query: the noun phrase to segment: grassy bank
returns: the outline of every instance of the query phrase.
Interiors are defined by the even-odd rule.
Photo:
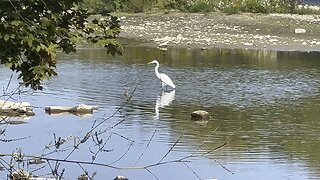
[[[159,11],[170,12],[170,10],[178,10],[184,12],[188,12],[195,13],[199,12],[203,13],[216,12],[223,12],[229,14],[234,14],[242,12],[261,13],[284,13],[307,14],[320,14],[319,8],[312,6],[302,6],[301,4],[304,0],[84,0],[83,6],[92,11],[127,12],[147,12],[157,10]]]

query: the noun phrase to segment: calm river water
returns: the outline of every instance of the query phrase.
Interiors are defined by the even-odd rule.
[[[132,180],[167,179],[217,179],[222,180],[235,179],[239,180],[258,179],[320,179],[320,58],[320,53],[243,50],[206,50],[170,49],[165,52],[157,49],[138,47],[129,47],[124,50],[124,57],[108,57],[104,49],[80,49],[76,54],[66,55],[59,55],[58,71],[59,75],[44,83],[45,91],[33,92],[27,89],[22,93],[13,96],[16,101],[27,101],[33,104],[36,115],[28,119],[19,119],[27,123],[0,127],[7,130],[0,139],[26,138],[18,141],[0,142],[0,153],[12,153],[18,146],[25,153],[31,155],[39,155],[51,152],[55,149],[47,145],[55,141],[53,136],[65,138],[70,136],[70,140],[60,148],[66,151],[47,155],[52,158],[65,158],[73,149],[74,137],[83,138],[93,125],[102,122],[95,130],[102,134],[98,137],[106,143],[103,152],[98,153],[95,162],[123,168],[119,169],[97,166],[62,163],[58,170],[65,168],[64,179],[75,179],[86,170],[91,174],[97,172],[95,179],[112,179],[117,175],[123,175]],[[99,110],[88,116],[78,116],[70,114],[58,115],[45,114],[43,107],[51,105],[73,106],[81,103],[99,106]],[[92,161],[92,156],[100,149],[94,142],[92,137],[72,153],[68,160]],[[157,58],[160,63],[160,72],[164,72],[171,77],[176,86],[176,91],[162,92],[160,82],[155,76],[153,64],[146,63]],[[41,165],[23,166],[37,175],[50,177],[51,167],[46,163]],[[210,121],[190,121],[190,112],[200,109],[208,111],[211,115]],[[0,66],[0,88],[4,91],[12,73]],[[156,166],[160,162],[175,161],[193,155],[185,162],[175,162]],[[17,87],[17,81],[12,80],[8,92]],[[125,167],[142,167],[155,164],[148,169],[129,169]],[[126,100],[136,86],[136,89],[129,103],[125,104]],[[9,162],[9,158],[2,158],[0,167]],[[7,174],[5,170],[0,172],[0,179],[5,179]],[[122,109],[114,116],[108,119],[118,108]],[[219,149],[224,142],[228,143]]]

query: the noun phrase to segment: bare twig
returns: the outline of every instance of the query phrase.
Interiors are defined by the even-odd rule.
[[[26,137],[19,138],[13,139],[0,139],[1,142],[9,142],[22,140],[30,138],[32,136],[28,136]],[[1,133],[0,132],[0,134],[1,134]]]
[[[232,174],[233,174],[235,173],[230,170],[224,165],[220,162],[215,159],[209,157],[209,159],[214,161],[215,162],[221,167],[227,171]]]
[[[130,142],[130,143],[127,149],[122,155],[123,156],[121,156],[117,159],[114,161],[108,164],[110,165],[115,163],[119,161],[128,153],[134,142],[134,141],[117,133],[113,133],[115,134]]]
[[[9,0],[9,1],[11,5],[14,9],[15,11],[26,24],[30,26],[29,22],[26,20],[28,19],[26,19],[22,16],[14,5],[11,0]]]
[[[136,163],[136,166],[137,164],[144,154],[152,141],[155,135],[158,130],[158,128],[160,124],[160,119],[159,119],[156,126],[155,131],[154,129],[153,133],[148,141],[148,142],[144,149],[140,155]]]
[[[127,118],[120,119],[105,128],[102,128],[105,122],[116,116],[130,101],[137,87],[136,85],[132,92],[126,94],[126,102],[118,108],[109,116],[104,115],[102,119],[95,119],[92,125],[82,137],[77,137],[69,136],[65,138],[57,136],[54,132],[53,137],[53,141],[50,142],[42,152],[41,155],[36,156],[34,155],[26,155],[21,153],[21,159],[13,158],[15,154],[0,154],[0,165],[2,164],[9,172],[13,171],[9,169],[14,165],[4,165],[5,160],[1,157],[12,157],[11,160],[20,163],[34,159],[44,160],[48,163],[40,168],[48,167],[51,171],[51,175],[58,179],[63,177],[65,170],[59,165],[67,163],[78,165],[89,179],[93,179],[95,174],[94,172],[90,178],[88,171],[85,169],[86,165],[95,166],[99,166],[119,170],[145,170],[156,179],[160,179],[151,170],[151,168],[159,166],[166,165],[173,163],[182,163],[199,179],[201,179],[199,175],[187,164],[191,162],[193,157],[203,157],[226,146],[228,143],[232,135],[231,135],[221,144],[197,156],[197,154],[203,147],[217,130],[221,126],[222,122],[213,130],[210,133],[194,151],[192,151],[190,155],[184,157],[171,160],[167,160],[169,155],[181,140],[184,135],[181,135],[164,154],[159,161],[150,164],[138,166],[137,165],[125,167],[113,165],[126,156],[134,144],[135,141],[118,133],[110,131],[124,122]],[[115,137],[112,135],[116,135],[129,142],[127,149],[117,159],[110,163],[101,163],[95,162],[96,159],[101,152],[111,152],[106,148],[110,138]],[[89,147],[89,152],[92,153],[92,160],[90,161],[71,160],[71,155],[82,145],[88,142],[88,140],[92,140],[94,148]],[[157,123],[156,127],[146,145],[143,151],[140,155],[138,161],[142,158],[145,152],[149,147],[153,140],[157,132],[160,125],[160,119]],[[55,153],[59,153],[65,151],[67,155],[63,158],[52,158],[47,156]],[[210,159],[214,161],[227,171],[233,173],[221,163],[211,158]],[[73,143],[70,147],[70,143],[73,139]],[[50,152],[45,154],[49,148]],[[7,140],[0,140],[0,141],[4,142]],[[22,140],[23,138],[19,139],[18,140]]]
[[[92,127],[91,128],[86,134],[85,138],[82,139],[84,139],[88,136],[93,134],[94,131],[104,123],[108,120],[112,118],[117,114],[121,111],[120,110],[124,108],[129,102],[133,96],[137,88],[137,86],[135,86],[129,97],[128,96],[127,100],[124,105],[120,106],[116,111],[106,118],[104,118],[101,122],[97,123],[97,121],[94,122]],[[82,142],[81,142],[82,141],[78,142],[70,152],[65,158],[66,161],[82,143],[83,144]],[[114,125],[106,129],[102,132],[98,132],[101,134],[117,126],[123,122],[124,122],[125,118]]]
[[[11,74],[9,80],[5,89],[3,93],[3,94],[7,94],[5,93],[7,92],[12,80],[13,76],[13,74]]]
[[[145,170],[151,174],[156,180],[160,180],[149,168],[145,168]]]
[[[188,169],[192,171],[195,176],[200,180],[201,180],[201,177],[189,166],[186,162],[182,162]]]
[[[171,147],[164,156],[160,159],[159,163],[160,163],[164,160],[162,159],[165,159],[167,156],[177,144],[183,136],[182,134],[177,140]]]
[[[211,132],[206,138],[203,142],[202,140],[202,142],[195,151],[196,152],[193,152],[191,156],[192,156],[202,148],[209,139],[218,129],[222,124],[223,122],[222,120],[219,125],[213,130]]]

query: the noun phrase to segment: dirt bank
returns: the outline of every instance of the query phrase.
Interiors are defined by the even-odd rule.
[[[320,15],[300,15],[278,14],[248,14],[250,13],[241,14],[227,15],[222,13],[202,14],[194,14],[176,13],[162,14],[159,13],[155,14],[132,14],[119,17],[121,20],[122,30],[121,37],[133,39],[138,39],[141,45],[163,47],[169,47],[208,48],[239,48],[258,49],[277,50],[320,51]],[[295,29],[305,29],[305,33],[295,33]]]

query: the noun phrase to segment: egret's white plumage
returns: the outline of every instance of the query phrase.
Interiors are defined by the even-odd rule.
[[[164,86],[169,86],[173,88],[174,89],[175,89],[175,85],[174,84],[170,78],[170,77],[163,73],[159,73],[158,70],[159,66],[159,62],[156,60],[154,60],[148,63],[149,64],[153,63],[156,64],[155,71],[157,77],[161,80],[162,84],[162,88],[166,87]]]

